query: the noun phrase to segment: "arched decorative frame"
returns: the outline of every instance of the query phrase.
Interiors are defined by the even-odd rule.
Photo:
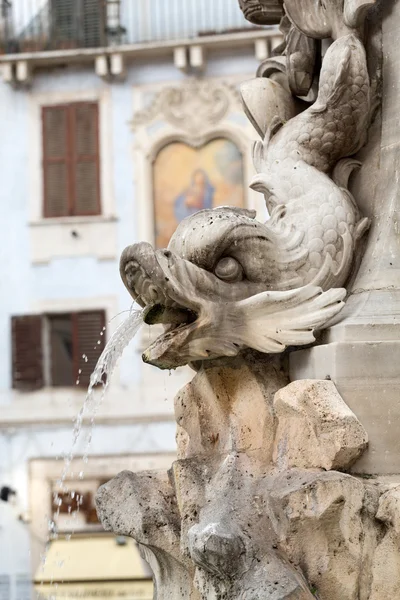
[[[240,82],[246,79],[246,75],[222,83],[212,80],[188,80],[178,86],[147,86],[133,92],[135,109],[132,125],[134,133],[134,160],[136,199],[136,239],[155,244],[155,220],[153,174],[154,163],[160,151],[169,144],[177,142],[183,143],[195,149],[201,147],[215,139],[222,138],[231,141],[238,149],[242,157],[244,193],[244,205],[257,211],[258,216],[262,221],[266,216],[264,202],[260,194],[255,193],[248,187],[254,172],[251,156],[251,146],[256,137],[256,133],[248,122],[243,112],[237,88]],[[224,98],[224,108],[215,115],[211,103],[213,94]],[[199,91],[206,89],[210,104],[207,98],[200,104],[198,103]],[[171,114],[171,98],[175,100],[179,93],[179,114],[174,104]],[[150,92],[151,98],[148,107],[143,109],[143,102]]]

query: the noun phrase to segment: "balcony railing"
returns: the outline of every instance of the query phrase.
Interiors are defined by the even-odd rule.
[[[238,6],[238,0],[0,0],[0,53],[14,53],[83,48],[93,48],[126,44],[153,43],[159,41],[170,41],[207,35],[241,31],[252,27],[244,18]]]

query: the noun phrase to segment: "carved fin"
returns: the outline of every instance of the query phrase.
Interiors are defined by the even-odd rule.
[[[343,94],[347,88],[348,80],[348,76],[351,58],[351,51],[350,47],[346,47],[343,53],[343,55],[337,67],[335,79],[330,92],[328,96],[321,101],[319,97],[316,102],[309,110],[314,113],[324,112],[328,106],[332,107],[336,106],[341,99]]]
[[[267,147],[271,139],[279,130],[284,124],[283,120],[277,115],[275,115],[271,120],[271,121],[264,138],[264,145]]]
[[[272,119],[266,132],[262,142],[258,141],[254,142],[252,150],[253,163],[257,172],[260,173],[263,168],[263,163],[265,160],[266,153],[271,139],[284,124],[281,118],[276,114]]]
[[[261,138],[264,139],[267,131],[275,121],[276,117],[282,122],[286,122],[296,115],[296,107],[290,91],[281,84],[266,77],[259,76],[251,80],[242,83],[240,87],[240,93],[245,114]],[[276,67],[277,61],[273,61]]]
[[[261,172],[254,176],[250,183],[249,187],[255,191],[256,191],[263,194],[267,194],[269,193],[268,184],[268,178],[266,174]],[[257,150],[259,151],[259,147]],[[258,142],[257,145],[259,144]]]
[[[369,229],[371,221],[367,218],[365,217],[358,222],[355,227],[354,235],[355,241],[358,241],[366,232]]]
[[[362,26],[368,10],[370,9],[372,5],[376,3],[376,0],[345,0],[344,7],[344,20],[346,24],[350,27],[354,28],[358,28]]]
[[[262,142],[261,141],[257,141],[253,143],[252,152],[253,163],[256,171],[259,172],[262,170],[262,165],[264,157],[264,147]]]
[[[361,167],[362,163],[356,159],[350,158],[344,158],[338,162],[334,169],[332,174],[332,178],[334,182],[337,186],[341,188],[348,189],[348,182],[351,175],[354,170]]]
[[[315,341],[314,330],[320,328],[341,310],[344,305],[343,300],[347,292],[343,289],[332,289],[323,293],[320,288],[310,285],[295,290],[279,292],[275,291],[261,293],[240,302],[236,305],[236,321],[240,326],[235,327],[234,333],[237,342],[261,352],[272,353],[282,352],[287,346],[305,345]]]

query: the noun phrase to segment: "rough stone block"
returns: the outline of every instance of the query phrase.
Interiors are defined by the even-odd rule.
[[[367,434],[360,422],[344,402],[331,381],[303,380],[292,383],[277,392],[274,399],[275,412],[278,422],[274,447],[274,462],[281,469],[298,468],[322,468],[326,470],[338,469],[342,470],[348,468],[361,454],[367,446]]]

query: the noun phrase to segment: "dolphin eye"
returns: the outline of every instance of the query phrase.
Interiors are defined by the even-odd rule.
[[[243,269],[241,265],[237,260],[232,257],[223,257],[217,264],[215,268],[215,275],[220,279],[224,281],[233,282],[241,281],[243,278]]]

